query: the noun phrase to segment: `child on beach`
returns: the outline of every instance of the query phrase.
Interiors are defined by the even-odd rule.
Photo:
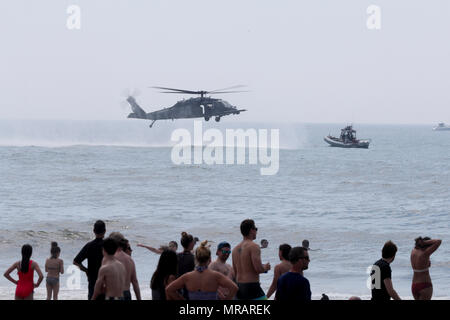
[[[47,300],[51,300],[53,295],[53,300],[58,300],[59,287],[59,276],[64,273],[64,269],[63,260],[59,258],[61,250],[56,242],[51,242],[51,248],[50,252],[52,256],[46,260],[45,266],[45,270],[47,273],[46,283],[47,293]]]

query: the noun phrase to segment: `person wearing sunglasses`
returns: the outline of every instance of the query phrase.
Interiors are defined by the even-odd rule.
[[[236,298],[240,300],[268,300],[260,285],[259,274],[264,273],[270,270],[270,263],[262,264],[261,259],[261,249],[259,245],[254,242],[258,230],[254,221],[250,219],[242,221],[240,228],[243,238],[242,242],[233,249],[232,256],[233,269],[236,275],[236,279],[239,289]]]
[[[277,290],[275,296],[275,300],[286,300],[307,301],[311,300],[310,282],[303,276],[303,271],[308,269],[310,260],[308,252],[304,247],[295,247],[290,250],[289,259],[292,265],[290,271],[281,276],[278,280],[277,285]]]
[[[229,278],[234,281],[234,272],[232,266],[226,262],[231,254],[231,246],[228,242],[224,241],[218,244],[216,254],[217,258],[214,262],[210,263],[209,267],[210,269],[221,273]],[[225,288],[219,287],[218,291],[218,295],[220,299],[224,299],[228,294],[227,289]]]

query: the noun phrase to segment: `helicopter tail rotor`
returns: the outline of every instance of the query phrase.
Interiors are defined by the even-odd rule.
[[[127,88],[122,91],[122,96],[127,97],[125,98],[132,97],[136,97],[140,96],[141,92],[138,88]]]

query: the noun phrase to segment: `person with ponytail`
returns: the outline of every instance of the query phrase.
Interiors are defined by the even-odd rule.
[[[38,264],[30,259],[32,254],[32,249],[31,245],[27,244],[22,247],[22,260],[15,263],[4,273],[4,276],[10,281],[16,285],[15,300],[33,300],[34,288],[38,288],[43,279],[43,275],[40,269]],[[18,280],[13,279],[10,274],[16,269],[18,273]],[[34,271],[37,272],[39,277],[37,283],[34,283]]]
[[[180,241],[183,248],[183,251],[177,254],[177,262],[178,268],[177,277],[180,277],[186,273],[193,271],[195,267],[195,259],[192,251],[196,242],[195,238],[190,234],[186,232],[182,232]],[[187,292],[183,287],[180,291],[185,298],[188,299]]]
[[[194,256],[192,253],[195,243],[194,237],[192,235],[182,231],[181,236],[181,243],[184,251],[177,254],[178,260],[178,276],[181,276],[186,273],[194,270],[195,265],[195,261]]]
[[[47,300],[51,300],[53,295],[53,300],[58,300],[59,286],[59,276],[64,273],[64,269],[63,260],[59,258],[61,250],[56,242],[51,242],[51,248],[50,252],[52,256],[46,260],[45,266],[45,270],[47,273],[46,283],[47,293]]]
[[[238,290],[237,285],[229,278],[219,272],[208,269],[208,266],[211,261],[211,253],[207,240],[204,240],[195,252],[195,259],[196,263],[195,270],[185,274],[169,284],[166,288],[166,296],[168,300],[182,300],[186,298],[177,291],[186,288],[188,300],[217,300],[219,287],[225,288],[228,294],[223,298],[230,300],[234,298]]]

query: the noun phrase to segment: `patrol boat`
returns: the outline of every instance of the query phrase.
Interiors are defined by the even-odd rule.
[[[356,131],[352,128],[352,124],[341,129],[341,134],[339,138],[329,135],[324,137],[324,141],[328,143],[331,147],[352,148],[368,148],[371,141],[372,140],[368,139],[360,140],[356,138]]]

